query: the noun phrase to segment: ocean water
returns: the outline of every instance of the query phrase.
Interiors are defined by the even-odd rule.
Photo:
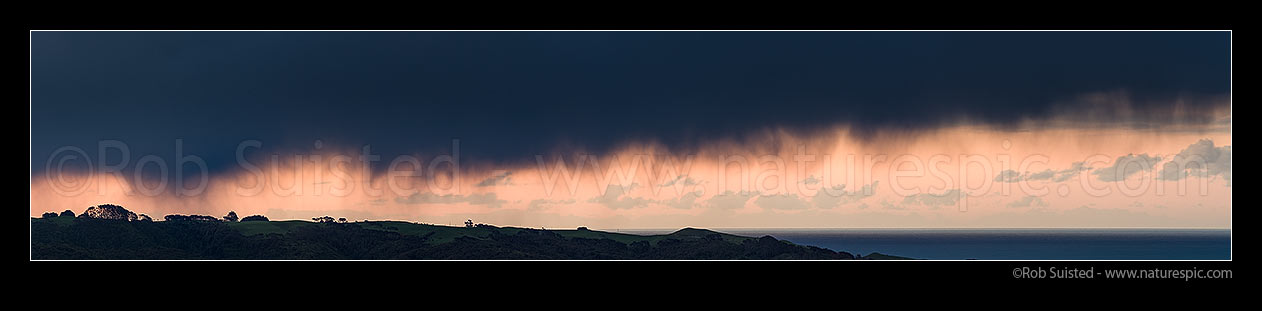
[[[798,244],[809,245],[860,254],[878,253],[923,259],[1061,260],[1220,260],[1231,259],[1231,230],[1207,229],[711,229],[716,231],[746,236],[758,237],[769,235]],[[654,233],[647,230],[640,233]]]

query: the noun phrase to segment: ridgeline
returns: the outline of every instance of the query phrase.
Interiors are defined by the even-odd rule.
[[[240,222],[205,216],[168,215],[163,222],[125,216],[114,219],[90,217],[87,212],[79,217],[47,215],[31,219],[31,259],[239,259],[278,260],[301,259],[355,260],[376,259],[450,259],[471,260],[504,259],[554,260],[577,259],[624,260],[695,260],[742,259],[762,260],[901,259],[875,253],[869,258],[812,246],[798,245],[769,236],[757,238],[733,235],[702,229],[686,228],[664,235],[636,235],[583,229],[566,230],[501,227],[481,224],[459,227],[392,221],[345,222],[324,217],[309,221],[267,221],[265,217],[247,218]]]

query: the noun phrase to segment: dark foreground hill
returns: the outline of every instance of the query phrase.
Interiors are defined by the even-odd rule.
[[[798,245],[769,236],[754,238],[688,228],[666,235],[633,235],[590,230],[548,230],[493,226],[461,227],[440,226],[392,221],[377,221],[346,223],[321,223],[302,221],[261,221],[239,222],[199,221],[135,221],[58,217],[31,220],[31,259],[860,259],[851,254],[817,247]]]

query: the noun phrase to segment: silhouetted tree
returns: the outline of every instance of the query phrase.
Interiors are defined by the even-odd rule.
[[[58,214],[54,212],[46,212],[42,214],[42,218],[46,219],[58,217]]]
[[[262,215],[251,215],[253,216],[248,216],[243,218],[240,220],[241,222],[254,221],[268,221],[270,220],[266,217]]]
[[[224,220],[228,222],[236,222],[238,221],[238,217],[235,211],[230,211],[227,215],[223,217]]]
[[[120,220],[133,221],[137,219],[137,214],[127,210],[121,206],[110,204],[103,204],[89,207],[82,215],[79,215],[80,218],[90,218],[103,219]]]
[[[60,217],[75,217],[75,213],[73,211],[69,210],[64,210],[60,215]]]
[[[311,218],[315,221],[321,223],[334,223],[335,219],[331,217],[326,215],[326,216],[317,217]]]
[[[339,223],[346,223],[347,221],[347,219],[343,217],[342,218],[338,218],[337,221]]]
[[[469,219],[464,223],[466,227],[472,228],[473,226],[474,228],[474,224],[471,219]]]
[[[184,215],[175,214],[163,216],[166,221],[208,221],[215,222],[220,221],[220,219],[212,216],[200,215]]]
[[[138,221],[147,222],[151,222],[152,220],[153,219],[149,216],[145,214],[139,214],[138,217]]]

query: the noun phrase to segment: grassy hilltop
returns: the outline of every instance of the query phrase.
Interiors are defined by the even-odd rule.
[[[548,230],[480,225],[473,227],[455,227],[395,221],[374,221],[343,223],[324,223],[305,221],[247,221],[241,222],[190,220],[168,221],[136,221],[66,217],[31,219],[32,259],[869,259],[818,247],[798,245],[768,236],[754,238],[690,228],[663,235],[635,235],[582,229],[570,230]]]

